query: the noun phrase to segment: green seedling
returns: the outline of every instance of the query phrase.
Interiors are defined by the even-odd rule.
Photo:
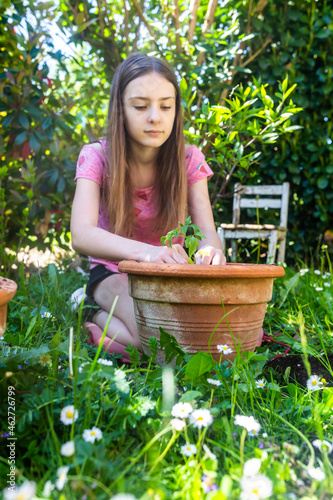
[[[185,223],[183,224],[179,222],[179,226],[171,231],[168,232],[165,236],[161,237],[161,242],[165,245],[171,247],[173,238],[181,237],[185,237],[185,246],[189,255],[188,259],[188,263],[193,264],[195,263],[195,257],[194,255],[201,240],[206,237],[201,231],[199,227],[191,222],[191,215],[185,221]],[[192,234],[186,234],[190,228],[192,230]]]

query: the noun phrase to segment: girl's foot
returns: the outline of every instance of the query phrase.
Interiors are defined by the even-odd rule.
[[[257,347],[260,347],[261,346],[264,334],[264,329],[263,331],[262,327],[259,335],[259,338],[257,344],[256,348]]]

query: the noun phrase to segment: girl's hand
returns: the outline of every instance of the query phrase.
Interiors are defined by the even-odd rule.
[[[146,251],[144,256],[140,260],[144,262],[166,263],[175,264],[188,264],[188,256],[182,246],[177,244],[171,246],[173,247],[147,245],[148,249]]]
[[[226,258],[220,249],[216,248],[212,246],[205,246],[198,251],[195,255],[195,264],[216,265],[226,265]]]

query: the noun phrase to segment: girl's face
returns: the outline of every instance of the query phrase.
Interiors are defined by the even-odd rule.
[[[159,148],[169,137],[172,131],[175,117],[176,97],[176,91],[172,83],[159,74],[153,72],[137,78],[131,81],[125,89],[123,96],[123,103],[125,118],[125,126],[131,142],[132,146],[142,149],[151,148]]]

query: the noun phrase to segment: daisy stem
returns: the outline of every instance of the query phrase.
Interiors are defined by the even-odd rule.
[[[199,428],[199,432],[197,446],[197,458],[198,460],[199,456],[201,449],[202,443],[203,441],[208,428],[206,426],[203,431],[204,432],[201,432],[201,428]]]
[[[112,490],[111,490],[95,477],[84,476],[80,475],[74,476],[76,475],[70,475],[72,476],[68,476],[68,479],[81,481],[89,483],[95,483],[101,490],[105,492],[107,496],[111,497],[113,493],[112,494]]]
[[[112,305],[103,333],[98,347],[93,361],[86,379],[84,383],[80,392],[81,396],[83,394],[86,387],[89,381],[97,363],[97,361],[104,346],[103,344],[109,324],[113,315],[114,310],[119,297],[120,296],[116,296]],[[112,344],[112,342],[117,337],[115,337],[111,340],[110,338],[110,344]]]
[[[69,339],[69,372],[71,378],[73,375],[73,348],[74,340],[73,331],[73,327],[70,328]]]
[[[197,443],[198,453],[199,454],[201,443],[202,436],[201,429],[199,426],[198,433],[198,439]]]
[[[50,413],[48,408],[47,405],[45,409],[46,413],[47,419],[49,423],[49,426],[53,440],[53,442],[58,458],[59,461],[62,465],[62,459],[59,448],[58,439],[54,429],[53,420],[50,415]]]
[[[310,442],[302,432],[293,425],[278,414],[274,412],[273,411],[274,416],[280,420],[285,424],[295,431],[304,441],[307,445],[310,451],[310,457],[308,467],[310,467],[314,465],[315,459],[315,455],[313,447]],[[272,409],[265,408],[263,409],[267,412],[272,412]]]
[[[111,489],[115,487],[115,486],[128,472],[139,460],[158,439],[171,430],[172,430],[171,427],[166,427],[152,438],[142,449],[139,454],[135,456],[132,460],[130,464],[125,468],[123,470],[113,482],[110,486]]]
[[[247,432],[245,428],[244,428],[242,432],[240,443],[240,459],[241,465],[243,468],[244,460],[244,450],[245,440]]]
[[[73,459],[74,465],[77,475],[81,475],[80,467],[77,461],[75,454],[74,453],[74,457]],[[83,470],[84,466],[83,468],[82,466],[82,472]]]
[[[211,391],[211,395],[210,399],[209,408],[211,408],[213,399],[214,390],[212,387]]]
[[[170,448],[174,443],[176,440],[178,436],[179,435],[175,432],[173,432],[173,435],[169,441],[169,442],[166,447],[162,453],[155,461],[150,471],[150,475],[158,463],[162,460],[167,453]]]

